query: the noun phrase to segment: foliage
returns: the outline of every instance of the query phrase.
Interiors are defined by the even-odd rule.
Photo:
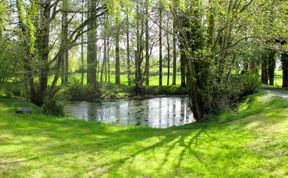
[[[98,84],[97,88],[87,85],[83,85],[77,81],[66,86],[63,90],[63,95],[64,95],[66,99],[74,101],[98,101],[102,99],[111,99],[124,98],[129,96],[132,95],[132,91],[129,87],[124,85],[106,84]]]
[[[64,116],[64,106],[63,102],[60,101],[53,97],[46,97],[44,101],[44,103],[42,107],[44,115],[45,114],[55,116]]]

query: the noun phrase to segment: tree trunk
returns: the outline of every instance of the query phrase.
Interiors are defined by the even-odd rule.
[[[130,56],[130,38],[129,23],[129,11],[127,7],[126,18],[126,38],[127,48],[126,52],[127,60],[127,72],[128,82],[128,86],[131,86],[131,71]]]
[[[96,85],[96,62],[97,58],[96,39],[96,35],[97,31],[96,26],[96,19],[93,15],[94,10],[95,12],[96,6],[96,0],[88,0],[88,18],[90,18],[91,19],[88,24],[88,29],[91,29],[88,31],[87,38],[88,43],[87,46],[87,82],[89,86],[95,87]]]
[[[103,54],[103,58],[101,70],[100,82],[103,83],[103,81],[105,74],[104,74],[106,70],[106,65],[107,51],[107,42],[106,33],[104,36],[104,45]]]
[[[108,67],[107,72],[108,83],[111,83],[111,73],[110,58],[110,38],[108,38],[107,43],[107,48],[108,46],[107,53],[107,69]]]
[[[263,58],[262,64],[261,75],[261,80],[263,84],[268,84],[268,66],[267,62],[268,64],[266,56],[264,57]]]
[[[84,35],[83,30],[82,28],[82,32],[83,34],[81,36],[81,83],[83,86],[84,82]],[[84,19],[84,13],[82,13],[81,16],[81,22],[83,25]],[[82,11],[84,11],[84,0],[82,0]]]
[[[117,28],[115,40],[116,44],[115,45],[115,55],[116,53],[115,59],[116,63],[115,64],[115,82],[116,84],[120,84],[120,46],[119,48],[120,38],[119,40],[120,36],[120,30],[118,29],[119,27],[118,22],[119,20],[120,19],[116,18],[116,25],[117,23],[116,28]]]
[[[62,24],[61,41],[61,49],[60,55],[63,57],[60,57],[62,66],[62,78],[61,76],[62,85],[63,85],[67,84],[68,80],[68,51],[67,47],[68,43],[68,21],[67,17],[68,13],[67,12],[68,4],[67,0],[63,0],[62,9],[63,7],[62,18]]]
[[[274,84],[274,74],[276,65],[275,56],[276,53],[275,50],[269,50],[268,66],[269,80],[269,85],[273,86]]]
[[[167,78],[167,86],[169,86],[170,82],[170,42],[169,33],[167,33],[166,36],[167,40],[166,38],[167,44],[167,65],[168,69]],[[169,15],[168,13],[167,20],[167,30],[169,27]]]
[[[163,80],[162,70],[163,66],[161,65],[163,65],[162,54],[162,5],[160,1],[159,4],[160,2],[159,7],[159,85],[161,88],[162,84],[162,78]]]
[[[149,85],[150,76],[149,78],[150,73],[150,61],[149,57],[150,59],[149,52],[149,17],[148,19],[149,13],[149,0],[146,0],[145,5],[146,5],[145,10],[145,71],[146,77],[145,82],[146,86],[150,86]]]
[[[287,88],[288,86],[288,53],[286,52],[287,53],[283,53],[281,57],[282,66],[283,72],[282,70],[283,74],[283,78],[282,85],[283,88]]]
[[[50,7],[51,3],[49,0],[45,2],[48,4],[46,5],[41,13],[40,17],[40,21],[43,22],[39,25],[38,34],[38,48],[39,56],[41,61],[40,74],[40,80],[39,89],[36,95],[37,96],[32,96],[32,102],[40,106],[42,105],[44,101],[44,97],[45,97],[47,93],[48,83],[48,79],[49,67],[48,63],[49,47],[50,26]]]
[[[180,62],[181,78],[181,87],[185,87],[186,85],[186,62],[185,49],[182,47],[184,46],[180,44],[180,53],[181,51],[180,58]]]
[[[176,61],[177,63],[176,59],[177,61],[177,51],[176,46],[177,40],[176,36],[177,32],[176,27],[176,17],[173,17],[173,80],[172,85],[176,85],[177,75],[177,66]]]

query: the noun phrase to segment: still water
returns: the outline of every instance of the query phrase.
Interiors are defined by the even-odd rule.
[[[131,125],[143,125],[154,128],[166,128],[174,126],[178,126],[188,124],[194,122],[193,114],[190,109],[188,105],[188,97],[158,97],[156,98],[145,99],[137,100],[126,100],[122,99],[113,101],[107,101],[100,103],[78,102],[71,102],[70,104],[66,105],[64,109],[67,116],[74,117],[83,120],[90,121],[94,120],[99,121],[104,123],[108,123],[116,125],[126,126]]]

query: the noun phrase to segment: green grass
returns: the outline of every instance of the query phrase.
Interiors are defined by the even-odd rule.
[[[152,86],[159,86],[159,76],[157,75],[153,75],[149,77],[149,85]],[[81,80],[81,74],[77,73],[72,73],[74,74],[70,74],[69,79],[71,81],[75,80],[80,82]],[[128,85],[128,76],[125,74],[121,74],[120,76],[121,84],[124,85]],[[179,86],[181,85],[181,78],[180,74],[177,74],[176,79],[176,85]],[[163,86],[167,86],[167,79],[168,79],[167,75],[163,75]],[[115,84],[115,76],[113,73],[110,78],[110,80],[111,84]],[[173,79],[173,77],[171,73],[169,80],[169,85],[172,85]],[[88,83],[87,82],[87,76],[85,72],[84,77],[84,84]],[[51,84],[53,80],[53,76],[49,77],[49,84]],[[59,79],[57,83],[57,85],[61,85],[61,79]],[[100,79],[97,80],[100,81]]]
[[[15,115],[15,107],[30,104],[16,99],[0,98],[0,177],[114,177],[198,177],[288,177],[288,101],[266,94],[261,93],[249,97],[244,103],[240,105],[236,112],[223,112],[217,116],[211,117],[208,121],[185,126],[166,129],[154,129],[142,127],[119,127],[91,122],[91,123],[70,119],[52,117],[39,114],[27,115]],[[34,108],[39,112],[38,108]]]

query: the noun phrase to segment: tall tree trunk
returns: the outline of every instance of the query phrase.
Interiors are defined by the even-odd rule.
[[[177,51],[176,46],[177,40],[176,36],[177,32],[176,27],[176,18],[174,14],[173,17],[173,80],[172,85],[176,85],[177,75]]]
[[[61,41],[61,46],[62,44],[60,51],[61,49],[60,55],[63,57],[60,57],[62,61],[61,60],[62,68],[62,78],[61,76],[62,85],[63,85],[67,84],[68,80],[68,51],[67,47],[68,43],[68,22],[67,15],[68,15],[67,11],[68,7],[68,3],[67,0],[63,0],[62,9],[63,9],[62,16],[62,24]]]
[[[163,75],[162,74],[163,65],[162,52],[162,11],[163,11],[161,2],[159,2],[159,86],[162,86]]]
[[[275,57],[276,51],[274,50],[269,50],[268,66],[269,80],[269,85],[273,86],[274,84],[274,75],[276,64]]]
[[[288,86],[288,53],[286,52],[287,53],[283,53],[281,57],[282,67],[283,77],[282,86],[283,88],[287,88]]]
[[[115,40],[116,44],[115,45],[115,54],[116,54],[115,58],[116,56],[115,61],[116,61],[115,66],[115,82],[116,84],[120,84],[120,46],[119,48],[120,38],[119,40],[120,36],[120,30],[118,29],[119,27],[119,22],[118,24],[119,19],[117,17],[116,19],[116,25],[117,23],[116,28],[117,28]]]
[[[107,72],[108,83],[111,83],[111,73],[110,58],[110,38],[108,38],[107,43],[107,49],[108,47],[107,52],[107,69],[108,67]]]
[[[129,23],[129,10],[127,7],[126,18],[126,38],[127,48],[126,52],[127,60],[127,72],[128,82],[128,86],[131,86],[131,66],[130,62],[131,64],[130,59],[130,38]]]
[[[141,66],[143,59],[143,54],[144,46],[142,36],[143,36],[144,28],[145,24],[144,26],[143,16],[140,16],[139,1],[140,0],[137,0],[136,15],[136,35],[137,49],[135,52],[135,88],[134,88],[137,95],[142,95],[143,79],[141,71]],[[140,25],[140,21],[141,19],[141,23]],[[141,24],[141,28],[140,30],[140,26]]]
[[[261,75],[261,80],[263,84],[268,84],[268,66],[267,62],[268,64],[267,59],[265,56],[262,62]]]
[[[170,42],[169,33],[166,34],[167,48],[167,65],[168,69],[167,78],[167,86],[171,85],[170,84]],[[167,20],[167,30],[169,27],[169,15],[168,13]]]
[[[38,41],[38,48],[39,56],[41,61],[40,74],[40,80],[39,89],[37,93],[37,96],[32,97],[32,102],[38,105],[42,105],[44,101],[44,97],[46,96],[47,92],[48,84],[48,80],[49,66],[48,62],[49,48],[50,25],[50,11],[51,1],[48,0],[44,2],[46,3],[46,4],[43,10],[40,14],[40,19],[41,23],[39,24],[37,37]]]
[[[84,31],[82,28],[81,43],[81,83],[83,86],[84,82],[84,35],[83,31]],[[83,25],[84,19],[84,13],[82,13],[81,16],[81,22]],[[84,0],[82,0],[81,4],[82,6],[82,11],[84,11]]]
[[[186,85],[186,61],[185,50],[183,44],[180,44],[180,53],[181,51],[180,58],[180,62],[181,78],[181,87],[185,87]]]
[[[145,3],[145,7],[146,5],[145,10],[145,73],[146,77],[145,82],[146,86],[150,86],[149,85],[150,76],[149,78],[150,72],[150,61],[149,57],[150,59],[149,52],[149,0],[146,0]]]
[[[96,35],[97,31],[96,26],[96,19],[93,14],[96,8],[96,0],[88,0],[88,18],[90,18],[91,19],[88,24],[88,29],[91,29],[88,31],[87,38],[88,43],[87,46],[87,82],[89,86],[95,87],[96,85],[96,62],[97,58],[96,39]]]
[[[100,82],[103,83],[103,76],[105,76],[106,66],[107,52],[107,42],[106,33],[104,36],[104,43],[103,56],[103,60],[101,70]]]

